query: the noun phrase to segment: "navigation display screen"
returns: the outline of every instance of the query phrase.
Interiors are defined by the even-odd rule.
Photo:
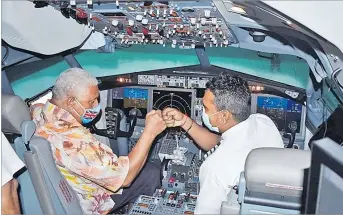
[[[158,90],[154,90],[153,93],[153,109],[157,109],[162,110],[165,108],[170,107],[174,108],[180,111],[188,116],[192,116],[192,111],[191,107],[192,103],[192,93],[190,92],[174,91]]]
[[[277,127],[279,131],[286,132],[291,132],[291,130],[295,130],[296,133],[300,133],[300,129],[302,112],[302,105],[298,104],[294,101],[289,99],[279,97],[269,96],[257,96],[257,113],[265,114],[273,120]]]

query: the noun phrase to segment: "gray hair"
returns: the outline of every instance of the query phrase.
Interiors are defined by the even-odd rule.
[[[70,96],[73,96],[80,95],[80,93],[85,92],[89,86],[97,86],[98,82],[96,78],[95,78],[90,74],[84,70],[79,68],[70,68],[60,74],[52,90],[53,94],[53,96],[57,99],[64,99]]]
[[[213,93],[215,98],[214,102],[219,112],[225,110],[231,113],[237,122],[241,122],[245,120],[250,116],[251,112],[251,96],[250,91],[248,85],[246,81],[239,77],[233,77],[227,74],[221,73],[219,76],[214,78],[206,84],[207,89],[208,89]]]

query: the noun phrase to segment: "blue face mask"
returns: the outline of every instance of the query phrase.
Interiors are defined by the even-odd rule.
[[[218,132],[219,134],[219,127],[214,127],[211,125],[209,116],[205,111],[205,109],[203,106],[202,118],[204,123],[206,127],[212,131]],[[211,116],[221,112],[221,111],[214,113],[210,115]]]
[[[82,123],[83,124],[87,124],[91,122],[99,115],[101,108],[100,103],[95,107],[94,108],[86,109],[82,106],[78,100],[76,100],[79,105],[84,109],[84,113],[80,116]]]

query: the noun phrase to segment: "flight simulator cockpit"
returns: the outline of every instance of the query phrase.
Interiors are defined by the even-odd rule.
[[[90,126],[92,133],[109,138],[111,148],[119,155],[127,155],[135,145],[144,129],[146,114],[151,110],[162,110],[167,107],[173,107],[190,117],[199,125],[203,125],[202,116],[203,107],[202,98],[206,89],[206,83],[213,77],[224,71],[237,75],[242,75],[248,82],[252,93],[251,102],[251,113],[260,113],[269,116],[274,122],[283,138],[285,148],[304,149],[305,137],[305,109],[301,102],[291,97],[297,95],[300,99],[302,91],[272,82],[248,75],[216,67],[192,66],[141,72],[98,78],[101,92],[103,105],[103,119],[96,124]],[[168,128],[156,139],[147,159],[151,162],[162,162],[162,188],[157,190],[154,196],[140,196],[129,214],[164,214],[168,213],[179,214],[190,214],[194,212],[196,198],[200,188],[199,179],[199,170],[203,161],[215,151],[218,145],[207,151],[200,149],[194,141],[187,135],[183,128]],[[51,96],[52,91],[48,90],[40,95],[26,101],[30,105],[41,102]],[[101,122],[106,125],[102,129],[97,127]],[[275,96],[278,94],[284,96]]]
[[[204,126],[202,118],[203,106],[202,101],[208,81],[222,73],[241,77],[247,81],[251,94],[251,114],[261,113],[268,116],[275,124],[282,138],[285,150],[259,154],[258,150],[251,159],[247,159],[246,168],[255,163],[255,171],[245,171],[230,196],[242,206],[237,209],[238,204],[229,202],[222,205],[222,213],[241,214],[245,212],[253,213],[255,209],[252,205],[264,205],[259,212],[273,213],[298,214],[301,210],[301,193],[304,188],[302,170],[310,166],[310,156],[307,150],[313,131],[319,131],[323,138],[327,133],[336,133],[325,122],[329,111],[341,114],[342,110],[333,105],[329,109],[330,104],[319,100],[327,86],[327,92],[332,93],[327,81],[322,81],[324,70],[318,62],[311,45],[302,42],[308,40],[300,34],[285,34],[299,28],[297,24],[267,10],[258,3],[220,0],[206,1],[74,1],[70,1],[33,1],[31,7],[19,9],[24,11],[34,9],[38,11],[44,8],[65,26],[79,28],[84,41],[68,51],[62,50],[51,53],[43,46],[39,47],[41,54],[51,54],[62,53],[64,59],[70,67],[83,67],[97,77],[102,111],[94,123],[85,125],[98,140],[112,148],[113,152],[119,156],[126,156],[135,146],[144,129],[146,114],[152,110],[162,110],[168,107],[175,108],[193,119],[198,124]],[[149,153],[148,161],[161,163],[162,186],[151,196],[141,195],[127,214],[193,214],[200,189],[199,172],[201,164],[219,147],[220,143],[207,151],[201,149],[183,129],[177,128],[168,128],[157,137]],[[128,50],[140,47],[139,52],[149,52],[154,47],[163,47],[166,51],[159,49],[160,64],[170,56],[180,58],[184,55],[162,56],[168,52],[177,49],[187,52],[192,49],[199,63],[181,63],[177,66],[146,69],[136,65],[130,58],[136,52]],[[40,103],[45,103],[52,95],[52,85],[50,88],[36,95],[25,96],[25,102],[28,107]],[[101,67],[116,58],[117,51],[127,57],[107,70],[114,70],[117,65],[120,71],[101,73]],[[57,198],[66,198],[67,185],[54,184],[51,179]],[[289,175],[279,172],[279,167],[290,163],[290,184],[277,184]],[[279,174],[267,182],[261,175],[266,167]],[[69,206],[77,213],[79,209],[75,209],[73,203],[60,201],[65,215]],[[268,190],[261,197],[259,192],[245,192],[246,187],[260,191],[256,187]],[[24,212],[37,213],[27,205],[35,205],[31,202],[23,207]],[[269,26],[276,24],[277,28],[258,29],[257,24]],[[70,38],[63,43],[73,44],[75,34],[70,33]],[[15,74],[15,68],[6,68],[9,76]],[[109,55],[99,63],[96,56]],[[293,156],[298,163],[290,162],[289,157]],[[44,206],[42,211],[49,212],[49,206]],[[26,26],[18,24],[18,32]],[[45,73],[46,77],[54,73],[52,68],[50,73]],[[267,161],[262,165],[257,158]],[[126,72],[129,67],[139,68]],[[120,63],[133,66],[121,67]],[[47,172],[48,177],[57,173]],[[278,35],[278,29],[286,30]],[[145,67],[150,62],[147,56]],[[330,97],[333,102],[339,99]],[[38,195],[39,202],[44,198]],[[23,192],[30,193],[25,187]],[[243,48],[250,52],[241,52]],[[39,145],[33,149],[39,151]],[[24,138],[27,145],[30,141]],[[230,59],[223,62],[224,57]],[[209,53],[217,55],[212,57]],[[337,125],[337,120],[332,124]]]

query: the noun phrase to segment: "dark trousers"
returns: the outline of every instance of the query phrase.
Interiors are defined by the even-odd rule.
[[[139,195],[153,195],[154,191],[161,186],[161,163],[159,162],[153,163],[147,162],[139,174],[131,184],[128,188],[123,188],[123,193],[121,194],[111,196],[115,203],[115,205],[110,213],[131,202],[134,202]]]

